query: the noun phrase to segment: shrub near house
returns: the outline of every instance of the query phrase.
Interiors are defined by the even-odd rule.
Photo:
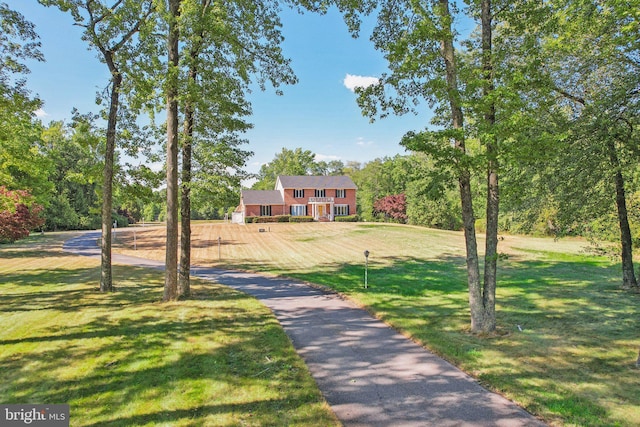
[[[8,190],[5,186],[0,186],[0,243],[12,242],[28,236],[30,231],[42,225],[45,221],[40,215],[44,207],[34,202],[34,198],[28,191],[22,190]]]
[[[376,214],[384,216],[385,220],[390,220],[402,223],[406,223],[408,218],[406,212],[406,197],[404,193],[394,195],[389,195],[377,200],[374,204],[374,211]]]
[[[356,213],[356,195],[357,187],[349,177],[345,176],[278,176],[274,190],[242,190],[241,195],[241,200],[234,216],[234,222],[278,222],[282,216],[288,216],[291,222],[313,221],[334,221],[339,217],[353,217]]]

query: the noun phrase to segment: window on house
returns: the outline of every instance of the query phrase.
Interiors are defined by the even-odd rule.
[[[294,216],[305,216],[306,214],[306,205],[292,205],[291,208],[291,215]]]
[[[346,190],[344,189],[337,189],[336,192],[336,198],[346,198]]]
[[[271,216],[271,206],[269,205],[264,205],[260,207],[260,215],[263,216]]]
[[[326,193],[325,189],[316,189],[315,192],[315,197],[326,197]]]
[[[294,189],[294,198],[303,198],[304,196],[304,189]]]
[[[349,214],[349,205],[335,205],[334,208],[334,215],[337,216],[348,216]]]

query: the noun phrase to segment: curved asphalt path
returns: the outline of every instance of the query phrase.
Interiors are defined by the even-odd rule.
[[[257,298],[274,312],[297,351],[304,359],[324,396],[336,415],[345,426],[440,426],[495,426],[504,427],[545,425],[512,402],[483,388],[474,379],[400,334],[362,309],[335,295],[289,279],[269,278],[254,274],[210,268],[193,267],[191,271],[194,276],[216,282],[244,292]],[[101,232],[90,232],[65,242],[65,251],[87,256],[100,256],[100,251],[96,244]],[[160,269],[164,269],[164,263],[138,258],[113,254],[113,262]]]

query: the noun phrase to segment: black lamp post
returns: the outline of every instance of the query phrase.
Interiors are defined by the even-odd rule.
[[[365,289],[368,288],[368,259],[370,252],[367,250],[364,251],[365,261],[365,268],[364,285]]]

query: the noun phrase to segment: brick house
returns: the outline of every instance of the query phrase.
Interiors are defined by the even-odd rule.
[[[334,221],[336,216],[356,215],[356,195],[357,187],[349,177],[345,176],[278,176],[274,190],[242,190],[240,204],[234,213],[233,222],[243,223],[246,217],[255,216],[275,216],[280,215],[303,216],[311,216],[317,221]]]

